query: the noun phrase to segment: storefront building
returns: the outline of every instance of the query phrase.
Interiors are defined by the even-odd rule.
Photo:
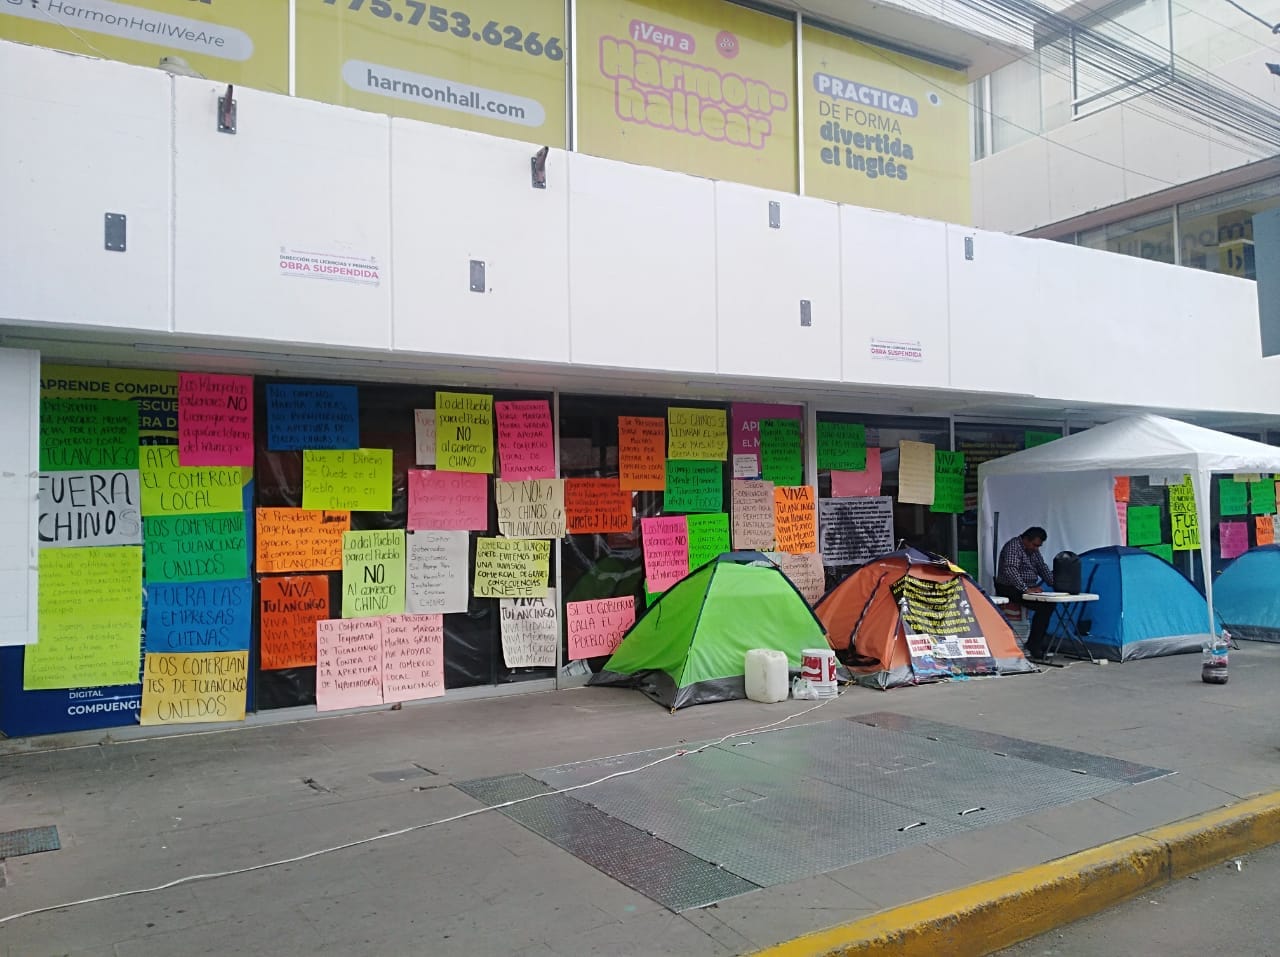
[[[147,66],[65,55],[66,34],[26,15],[1,12],[0,56],[4,236],[0,236],[0,415],[10,440],[0,457],[0,594],[0,731],[7,735],[251,720],[582,684],[632,618],[691,568],[730,548],[771,552],[811,601],[856,565],[904,540],[976,566],[976,469],[980,462],[1140,408],[1264,434],[1280,425],[1280,381],[1260,350],[1255,288],[1243,280],[969,228],[966,112],[948,109],[948,82],[963,90],[965,66],[888,49],[793,16],[726,3],[633,2],[496,4],[484,15],[414,3],[279,4],[284,16],[230,24],[192,2],[196,28],[101,1],[58,7],[102,54]],[[134,22],[176,31],[191,77],[159,71]]]

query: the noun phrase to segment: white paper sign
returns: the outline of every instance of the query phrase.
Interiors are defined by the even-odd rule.
[[[556,663],[559,638],[558,615],[554,591],[549,589],[545,597],[500,599],[501,635],[504,659],[507,667],[553,667]]]
[[[733,459],[733,478],[751,479],[758,478],[760,474],[759,464],[756,456],[748,454],[734,454]]]
[[[407,549],[406,564],[407,587],[406,612],[410,614],[447,614],[468,611],[469,566],[468,561],[469,532],[465,531],[411,531],[406,534]]]
[[[434,466],[436,462],[436,414],[435,409],[429,410],[414,410],[415,424],[415,459],[417,466],[428,465]]]
[[[139,470],[67,471],[42,473],[39,478],[39,497],[40,515],[38,529],[40,547],[62,547],[132,545],[142,545],[142,524],[140,513]]]

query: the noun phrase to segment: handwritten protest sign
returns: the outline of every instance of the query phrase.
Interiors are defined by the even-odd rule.
[[[299,451],[309,449],[356,449],[360,447],[359,434],[358,394],[355,386],[301,385],[270,384],[266,388],[268,449],[274,451]]]
[[[822,499],[819,504],[820,550],[825,566],[861,564],[893,550],[894,544],[893,499],[887,495],[879,497]]]
[[[1249,514],[1249,495],[1250,485],[1245,483],[1238,483],[1229,478],[1219,478],[1217,484],[1220,495],[1220,515],[1224,516],[1241,515]]]
[[[1249,483],[1250,510],[1253,515],[1272,514],[1276,513],[1276,486],[1274,481],[1270,479],[1266,479],[1253,483]]]
[[[1127,502],[1130,500],[1131,488],[1131,480],[1129,476],[1116,476],[1113,482],[1113,494],[1116,502]]]
[[[184,514],[226,513],[243,509],[243,475],[239,467],[182,467],[179,463],[177,446],[144,446],[139,449],[141,515],[154,516]]]
[[[407,528],[412,529],[457,530],[487,530],[489,521],[488,508],[488,477],[479,473],[471,473],[415,469],[408,472],[408,509]]]
[[[618,597],[567,603],[566,608],[568,647],[568,661],[611,655],[635,620],[635,596]]]
[[[564,479],[535,479],[516,482],[494,481],[494,493],[498,516],[499,534],[511,538],[563,538],[566,532]]]
[[[1222,559],[1227,560],[1234,558],[1249,550],[1249,527],[1247,522],[1220,522],[1219,527],[1220,551]]]
[[[536,597],[544,593],[548,585],[549,571],[550,541],[543,539],[479,538],[476,543],[473,595],[479,598],[503,598]]]
[[[1144,550],[1156,555],[1172,565],[1173,562],[1173,549],[1172,545],[1166,544],[1151,545],[1141,546]]]
[[[154,517],[145,518],[145,540],[144,551],[146,582],[168,582],[220,581],[248,578],[246,522],[244,511],[219,514]]]
[[[330,618],[330,580],[325,574],[304,576],[262,577],[259,582],[260,602],[260,632],[261,668],[267,670],[314,666],[317,662],[316,647],[316,623]]]
[[[411,614],[434,614],[465,613],[468,609],[469,568],[468,563],[469,534],[465,531],[432,531],[408,532],[406,570],[407,584],[406,611]]]
[[[1255,516],[1255,533],[1257,546],[1261,546],[1274,544],[1274,516],[1268,515]]]
[[[438,468],[448,471],[491,474],[493,470],[494,450],[493,423],[493,399],[491,395],[462,393],[436,392],[436,461]]]
[[[1128,504],[1123,502],[1114,502],[1120,531],[1120,541],[1127,541],[1128,535]]]
[[[671,459],[666,462],[666,486],[663,507],[663,512],[719,512],[723,507],[723,464],[714,461],[680,460]]]
[[[764,479],[780,486],[799,486],[803,480],[802,450],[799,420],[784,419],[760,421],[760,445],[761,473]]]
[[[865,425],[839,421],[819,421],[816,426],[817,438],[817,468],[823,470],[862,471],[866,469],[867,454]]]
[[[437,443],[436,432],[436,413],[434,409],[414,409],[415,433],[415,463],[420,466],[434,466],[436,462],[436,447]]]
[[[632,493],[621,488],[617,478],[565,479],[565,501],[566,529],[568,534],[623,534],[632,532],[634,523]]]
[[[729,516],[724,513],[702,513],[687,515],[688,559],[688,572],[693,570],[724,553],[730,551]]]
[[[825,570],[822,556],[817,553],[794,554],[785,552],[777,552],[771,556],[778,563],[785,575],[789,578],[809,604],[813,605],[822,597],[826,590]]]
[[[964,512],[965,456],[964,452],[954,452],[935,450],[935,483],[934,498],[931,508],[931,512],[960,514]]]
[[[303,509],[389,512],[392,507],[393,452],[389,449],[309,450],[303,451]]]
[[[668,411],[668,457],[674,459],[709,460],[726,461],[728,450],[728,437],[725,411],[721,409],[697,409],[670,407]]]
[[[445,692],[444,679],[444,632],[442,616],[437,614],[392,616],[382,619],[382,696],[384,704],[443,696]]]
[[[142,614],[142,548],[133,545],[42,550],[38,588],[38,643],[25,647],[23,689],[38,690],[133,684],[138,681]]]
[[[731,488],[732,536],[733,547],[742,550],[755,550],[768,551],[773,549],[775,540],[774,513],[774,484],[767,481],[745,480],[733,480]]]
[[[935,446],[931,443],[902,440],[899,443],[899,502],[904,504],[911,503],[929,505],[933,504],[935,495]]]
[[[245,651],[249,649],[253,615],[252,586],[248,580],[238,581],[215,581],[149,585],[147,590],[144,648],[149,652],[184,652]]]
[[[140,715],[141,725],[178,724],[241,721],[245,718],[248,681],[248,650],[183,654],[151,653],[145,654]]]
[[[498,429],[498,448],[502,479],[509,482],[530,479],[550,479],[556,476],[553,429],[549,405],[546,400],[500,401],[495,403]]]
[[[42,472],[39,479],[39,514],[38,535],[40,547],[75,547],[142,544],[142,521],[140,511],[140,483],[138,470]]]
[[[260,573],[283,573],[342,569],[342,534],[350,529],[350,513],[346,511],[313,510],[286,508],[258,508],[257,512],[255,568]]]
[[[619,440],[619,481],[621,489],[661,491],[665,488],[665,421],[660,418],[622,416],[618,418]]]
[[[1138,506],[1130,505],[1127,510],[1127,544],[1131,546],[1155,545],[1161,543],[1161,509],[1157,506]]]
[[[382,704],[382,618],[353,619],[323,620],[316,623],[317,662],[316,681],[316,702],[317,712]]]
[[[405,606],[405,531],[396,530],[350,531],[343,534],[342,617],[349,618],[402,614]]]
[[[831,471],[832,497],[836,498],[857,497],[875,497],[881,495],[882,477],[881,452],[880,448],[867,448],[866,453],[866,469],[859,471],[847,471],[835,470]]]
[[[786,487],[778,486],[774,491],[775,529],[776,546],[778,550],[795,554],[814,552],[818,551],[817,532],[817,520],[814,490],[811,486],[796,486]]]
[[[508,668],[529,667],[550,667],[555,665],[559,638],[558,613],[553,591],[544,589],[543,594],[533,597],[500,599],[501,638],[504,662]]]
[[[87,399],[55,399],[42,397],[40,407],[40,472],[72,471],[132,470],[138,468],[139,428],[138,408],[130,401]]]
[[[689,546],[687,521],[685,516],[645,518],[641,519],[643,548],[648,588],[655,592],[664,591],[687,575],[689,570]]]
[[[1061,432],[1053,432],[1034,430],[1026,430],[1024,437],[1025,448],[1029,449],[1052,442],[1063,437]]]
[[[1169,505],[1169,513],[1196,513],[1196,508],[1194,493],[1194,488],[1190,476],[1184,476],[1182,482],[1168,487]]]
[[[731,407],[732,438],[730,451],[734,459],[734,478],[753,478],[761,476],[760,449],[760,421],[767,419],[793,419],[799,421],[803,415],[803,407],[798,405],[788,405],[749,403],[734,403]]]
[[[179,461],[184,466],[252,466],[254,453],[253,421],[253,378],[246,376],[180,373],[178,397],[179,437]]]

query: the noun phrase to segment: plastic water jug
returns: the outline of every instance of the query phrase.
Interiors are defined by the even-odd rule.
[[[787,700],[789,691],[787,657],[783,652],[767,649],[753,649],[746,652],[744,670],[746,695],[750,700],[766,703],[774,703]]]
[[[1224,630],[1220,636],[1214,636],[1213,640],[1204,644],[1202,648],[1202,682],[1216,684],[1226,684],[1228,680],[1228,662],[1230,635]]]

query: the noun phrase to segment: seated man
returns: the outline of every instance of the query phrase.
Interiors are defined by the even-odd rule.
[[[1004,544],[1000,551],[995,579],[996,593],[1023,607],[1028,607],[1022,600],[1023,593],[1037,593],[1044,590],[1040,583],[1045,582],[1051,589],[1053,585],[1052,575],[1039,551],[1047,537],[1047,532],[1041,527],[1033,526]],[[1043,603],[1035,603],[1026,651],[1029,658],[1042,660],[1047,649],[1047,633],[1053,607]]]

